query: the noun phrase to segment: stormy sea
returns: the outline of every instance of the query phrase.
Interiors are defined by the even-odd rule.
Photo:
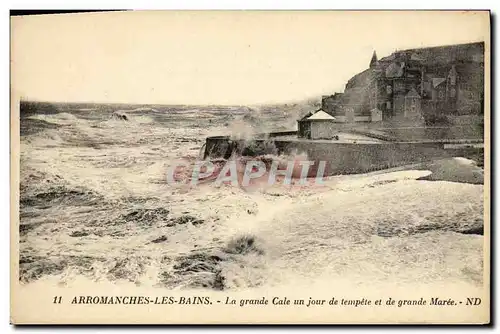
[[[254,133],[294,130],[297,117],[308,111],[308,106],[289,105],[276,108],[156,106],[43,104],[33,103],[21,111],[19,265],[20,282],[27,285],[41,281],[69,287],[80,279],[96,282],[126,283],[141,286],[175,289],[196,288],[216,290],[231,290],[277,286],[322,280],[330,284],[423,283],[451,282],[480,287],[483,283],[483,200],[482,165],[465,157],[459,157],[365,174],[331,176],[320,186],[299,188],[278,184],[251,191],[230,185],[207,182],[193,187],[174,187],[167,182],[167,169],[174,161],[201,159],[206,136],[220,135],[250,136]]]

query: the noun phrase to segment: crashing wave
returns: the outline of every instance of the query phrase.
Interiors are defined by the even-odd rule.
[[[79,119],[75,115],[65,112],[61,112],[63,113],[51,114],[42,114],[34,115],[27,118],[34,120],[39,120],[51,123],[58,124],[65,124],[72,123]]]
[[[124,121],[128,121],[129,119],[129,118],[126,114],[118,112],[114,112],[111,116],[111,119],[121,120]]]

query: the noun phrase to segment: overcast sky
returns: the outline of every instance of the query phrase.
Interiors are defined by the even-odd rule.
[[[12,84],[16,93],[25,98],[48,101],[62,101],[183,104],[239,104],[278,103],[315,97],[343,90],[346,81],[355,74],[367,68],[374,49],[381,58],[399,49],[489,40],[488,12],[334,12],[320,11],[298,12],[152,12],[95,13],[12,17]]]

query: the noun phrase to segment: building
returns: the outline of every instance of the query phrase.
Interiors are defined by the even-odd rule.
[[[397,51],[389,56],[379,60],[374,52],[369,64],[369,68],[351,78],[347,83],[343,93],[336,93],[322,98],[322,109],[337,119],[337,122],[366,122],[376,120],[372,115],[371,110],[378,110],[382,112],[382,121],[416,124],[430,123],[447,118],[462,115],[477,115],[483,113],[484,85],[484,42]]]
[[[380,122],[382,119],[382,112],[378,109],[374,107],[367,116],[355,116],[353,110],[347,111],[345,115],[337,117],[332,116],[321,109],[307,114],[302,119],[298,120],[298,135],[300,138],[313,139],[331,139],[338,138],[338,134],[341,130],[345,130],[348,123],[359,122]]]
[[[403,116],[406,118],[413,119],[421,119],[422,117],[421,102],[421,97],[417,91],[413,88],[406,94],[406,95],[404,99]]]
[[[338,127],[336,125],[336,119],[332,116],[324,111],[320,109],[308,114],[298,121],[298,131],[299,137],[309,139],[331,139],[335,136],[338,131]]]

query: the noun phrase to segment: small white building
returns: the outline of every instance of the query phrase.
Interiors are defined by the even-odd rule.
[[[336,120],[333,116],[320,109],[313,113],[307,114],[305,117],[298,121],[298,133],[299,137],[309,139],[332,139],[336,135],[338,128]]]
[[[344,130],[357,124],[364,122],[382,122],[382,111],[376,108],[373,108],[368,116],[364,116],[354,117],[354,113],[350,119],[343,115],[339,117],[335,117],[321,109],[314,112],[309,113],[300,120],[298,122],[298,138],[315,139],[332,139],[338,136],[339,131]]]

